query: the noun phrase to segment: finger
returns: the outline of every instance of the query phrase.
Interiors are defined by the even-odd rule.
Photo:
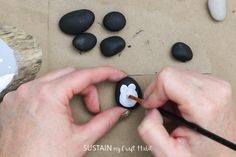
[[[80,93],[82,96],[85,104],[89,111],[93,113],[97,113],[100,112],[99,101],[97,89],[94,85],[91,85],[88,87]]]
[[[39,81],[46,82],[54,80],[59,78],[60,77],[61,77],[70,73],[76,70],[76,69],[72,67],[68,67],[66,68],[55,70],[51,72],[50,72],[47,74],[37,79]]]
[[[188,72],[183,71],[172,68],[168,68],[164,70],[159,74],[156,84],[157,84],[156,87],[152,93],[146,100],[143,105],[144,106],[148,108],[154,108],[159,107],[166,103],[169,99],[173,101],[178,105],[178,109],[184,114],[190,114],[197,110],[199,106],[195,104],[201,104],[201,100],[198,99],[201,94],[201,89],[198,85],[202,86],[202,80],[199,76],[196,80],[197,75],[193,77]]]
[[[157,80],[155,79],[158,77],[155,77],[155,78],[147,88],[144,93],[144,99],[146,99],[153,91],[155,89]]]
[[[194,145],[194,142],[196,145],[196,141],[202,141],[201,137],[202,138],[205,138],[200,135],[202,134],[198,134],[198,133],[191,130],[190,129],[183,126],[181,126],[177,127],[171,134],[171,136],[174,140],[175,138],[175,143],[176,143],[182,146],[182,148],[187,148],[185,149],[190,150],[189,148]]]
[[[181,137],[185,138],[189,140],[192,138],[202,136],[196,132],[193,131],[188,128],[187,128],[183,126],[180,126],[178,127],[174,130],[173,131],[171,134],[171,137],[176,138],[181,138]]]
[[[87,123],[83,125],[79,126],[79,135],[81,138],[81,130],[84,138],[85,136],[87,143],[88,144],[92,144],[102,137],[118,122],[122,115],[124,113],[128,110],[125,109],[120,107],[115,107],[104,111],[96,116]]]
[[[152,109],[152,110],[148,112],[146,116],[138,128],[138,131],[141,137],[146,144],[152,146],[154,152],[153,153],[158,156],[163,156],[163,152],[165,154],[164,152],[168,152],[170,148],[172,145],[173,139],[171,138],[166,130],[163,125],[163,120],[160,114],[156,109]]]
[[[78,70],[58,79],[55,81],[54,82],[55,86],[57,89],[55,90],[59,93],[57,94],[61,94],[65,95],[70,98],[75,94],[77,94],[83,90],[90,85],[98,83],[106,80],[113,81],[118,81],[126,76],[127,75],[123,72],[115,68],[109,67],[98,67],[96,68],[92,68],[80,70]]]
[[[8,93],[2,98],[4,99],[0,102],[0,106],[6,108],[12,108],[8,106],[12,105],[12,106],[16,103],[15,100],[16,102],[15,96],[16,98],[16,91],[13,91]]]
[[[165,104],[169,99],[167,95],[166,94],[164,89],[162,89],[163,87],[158,78],[156,81],[156,84],[151,87],[154,89],[147,94],[146,92],[146,98],[143,100],[145,100],[143,104],[144,107],[150,109],[156,108],[161,106]]]

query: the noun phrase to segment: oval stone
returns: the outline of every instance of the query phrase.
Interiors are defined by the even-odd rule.
[[[181,42],[178,42],[174,44],[171,51],[172,52],[172,56],[177,60],[184,62],[189,61],[193,58],[193,54],[191,48],[187,45],[186,44]]]
[[[67,34],[73,35],[77,35],[80,34],[90,28],[90,27],[93,23],[95,19],[95,16],[93,12],[89,10],[83,9],[82,10],[78,10],[68,13],[61,18],[59,22],[59,26],[62,31]]]
[[[126,77],[124,78],[118,82],[117,82],[115,90],[115,99],[117,104],[122,107],[129,109],[133,109],[139,106],[137,102],[128,98],[129,95],[131,95],[142,99],[142,92],[140,86],[138,84],[133,78],[130,77]]]
[[[106,15],[105,16],[103,20],[103,24],[105,28],[109,30],[114,32],[122,30],[125,26],[126,25],[126,21],[125,17],[122,13],[118,12],[111,12]]]
[[[103,40],[100,45],[100,49],[102,54],[106,57],[110,57],[115,55],[122,51],[125,47],[126,43],[125,43],[124,39],[118,36],[111,36],[113,37],[109,37]]]
[[[225,18],[227,13],[226,0],[208,0],[208,5],[209,11],[213,19],[217,21],[223,21]]]
[[[90,50],[94,48],[97,42],[97,40],[96,36],[90,33],[83,33],[81,34],[76,36],[73,41],[73,46],[77,49],[82,52],[85,52]]]

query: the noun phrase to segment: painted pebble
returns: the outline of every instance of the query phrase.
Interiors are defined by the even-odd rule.
[[[217,21],[223,21],[225,18],[227,13],[225,12],[227,12],[226,5],[226,0],[208,0],[208,7],[211,15],[213,19],[215,19]]]
[[[59,22],[59,26],[62,31],[67,34],[73,35],[77,35],[82,33],[88,29],[89,29],[92,24],[94,23],[95,17],[94,13],[92,11],[84,9],[80,10],[78,10],[68,13],[61,18]]]
[[[97,40],[96,36],[90,33],[83,33],[79,35],[74,38],[73,42],[73,46],[77,49],[82,52],[85,52],[90,50],[94,48],[97,42]]]
[[[104,27],[109,30],[114,32],[122,30],[125,26],[126,25],[126,21],[125,17],[122,13],[118,12],[111,12],[109,13],[104,17],[103,22]]]
[[[173,57],[177,60],[184,62],[189,61],[193,58],[193,54],[191,48],[187,45],[186,44],[181,42],[179,42],[175,43],[172,47],[172,48],[171,52]]]
[[[140,87],[136,81],[133,78],[129,77],[125,77],[116,84],[115,95],[115,99],[117,104],[122,107],[129,109],[133,109],[137,107],[138,107],[138,103],[135,101],[128,98],[129,95],[136,96],[134,97],[142,98],[142,92]]]
[[[125,47],[126,43],[125,43],[124,39],[118,36],[113,36],[108,38],[107,38],[102,41],[100,45],[100,49],[102,54],[106,57],[110,57],[115,55],[122,51]]]

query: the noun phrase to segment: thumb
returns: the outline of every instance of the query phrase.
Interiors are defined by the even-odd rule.
[[[86,138],[86,144],[94,144],[95,142],[106,134],[120,119],[129,115],[129,110],[119,107],[114,107],[104,111],[97,115],[87,123],[83,125],[80,126],[80,138],[82,133],[83,135],[83,137]]]
[[[173,142],[173,140],[169,135],[167,131],[164,127],[163,125],[163,121],[162,117],[157,109],[151,109],[146,115],[146,116],[139,127],[138,126],[138,131],[141,137],[146,144],[152,147],[152,152],[153,152],[155,156],[169,156],[167,155]]]

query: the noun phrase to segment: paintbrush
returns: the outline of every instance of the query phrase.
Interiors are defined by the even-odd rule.
[[[171,120],[192,130],[199,133],[204,136],[209,138],[227,147],[236,151],[236,144],[221,137],[209,131],[194,123],[188,121],[183,118],[176,115],[161,108],[157,108],[161,114],[163,116]],[[140,104],[141,105],[143,104],[144,100],[131,95],[129,95],[128,98],[133,100]]]

